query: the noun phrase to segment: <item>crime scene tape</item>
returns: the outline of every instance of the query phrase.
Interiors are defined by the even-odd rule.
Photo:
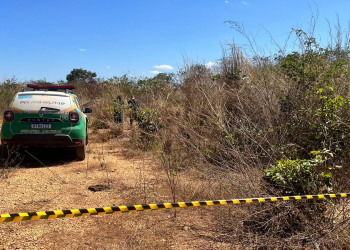
[[[24,213],[8,214],[0,214],[0,223],[7,222],[14,222],[31,220],[48,219],[65,218],[81,216],[86,216],[110,214],[141,211],[147,211],[163,209],[194,207],[207,206],[232,204],[253,203],[299,200],[335,198],[345,198],[350,196],[350,193],[338,193],[334,194],[305,195],[295,196],[270,197],[260,198],[237,199],[223,200],[218,200],[198,201],[184,202],[166,203],[150,204],[123,206],[96,208],[66,210],[48,211]]]

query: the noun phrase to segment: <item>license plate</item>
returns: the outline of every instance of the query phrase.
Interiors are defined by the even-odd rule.
[[[31,124],[31,128],[34,129],[49,129],[51,128],[51,124],[45,123],[33,123],[35,124]]]

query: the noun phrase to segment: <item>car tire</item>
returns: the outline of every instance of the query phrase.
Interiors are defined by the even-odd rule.
[[[8,149],[7,145],[1,145],[1,155],[3,159],[7,159],[8,157]]]
[[[86,151],[86,143],[84,139],[84,142],[82,146],[80,146],[76,147],[76,159],[80,160],[78,161],[83,161],[85,159]]]

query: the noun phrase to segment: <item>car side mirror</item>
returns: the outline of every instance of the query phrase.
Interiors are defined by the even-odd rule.
[[[92,109],[90,108],[85,108],[83,112],[84,113],[92,113]]]

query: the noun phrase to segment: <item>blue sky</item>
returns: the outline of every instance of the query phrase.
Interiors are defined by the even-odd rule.
[[[255,38],[259,45],[273,52],[274,48],[265,30],[268,30],[275,39],[280,42],[285,40],[292,27],[300,27],[308,29],[312,12],[316,12],[315,2],[319,13],[316,35],[327,40],[328,30],[327,19],[334,24],[338,16],[345,30],[349,22],[350,0],[320,0],[316,1],[300,0],[150,0],[119,1],[115,0],[2,0],[0,4],[0,81],[14,76],[20,81],[45,79],[49,81],[65,80],[66,75],[74,68],[83,68],[97,73],[98,77],[106,78],[126,74],[151,77],[158,72],[175,72],[184,64],[184,60],[201,63],[216,62],[222,55],[222,45],[234,42],[243,47],[247,42],[243,37],[235,32],[225,21],[237,21],[245,26],[246,31]]]

